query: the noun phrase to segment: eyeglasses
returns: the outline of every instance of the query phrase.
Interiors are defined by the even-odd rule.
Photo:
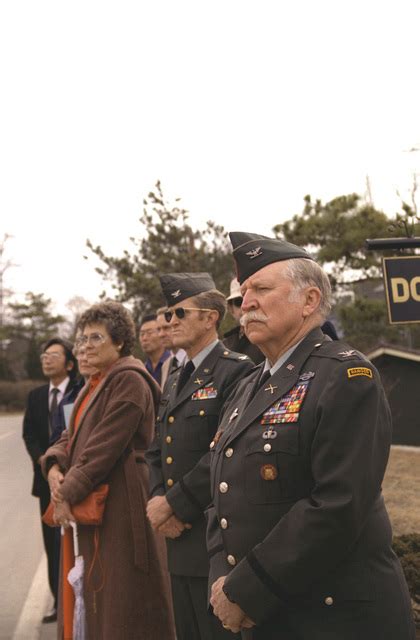
[[[184,319],[187,311],[213,311],[212,309],[204,308],[200,308],[192,307],[194,308],[181,307],[177,307],[177,308],[170,310],[164,312],[164,315],[166,322],[170,322],[174,313],[179,320]]]
[[[150,336],[154,335],[158,333],[158,330],[156,329],[150,329],[146,330],[141,330],[139,333],[139,337],[143,337]]]
[[[93,333],[88,336],[87,335],[83,335],[76,339],[75,345],[76,349],[78,349],[86,345],[91,345],[97,347],[104,343],[106,339],[102,334],[98,333]]]
[[[240,308],[242,304],[243,300],[243,298],[241,297],[237,297],[230,299],[228,302],[234,306],[238,308]]]
[[[57,359],[63,356],[64,355],[56,352],[52,352],[50,353],[42,353],[40,356],[40,358],[41,362],[47,359]]]

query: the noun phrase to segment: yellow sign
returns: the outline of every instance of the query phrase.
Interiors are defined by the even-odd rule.
[[[391,324],[420,322],[420,256],[405,256],[397,257],[383,258],[383,270],[389,319]]]

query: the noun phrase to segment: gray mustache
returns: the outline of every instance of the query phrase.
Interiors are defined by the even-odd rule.
[[[243,314],[240,319],[240,324],[245,327],[246,327],[247,323],[248,323],[253,320],[264,322],[268,320],[267,316],[261,312],[257,311],[250,311]]]

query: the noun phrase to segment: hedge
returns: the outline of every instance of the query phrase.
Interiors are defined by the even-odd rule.
[[[393,542],[393,547],[395,552],[399,558],[403,569],[411,596],[415,621],[417,626],[420,626],[420,534],[413,533],[394,537]]]
[[[38,380],[26,380],[24,381],[16,382],[0,381],[0,411],[9,412],[24,411],[28,394],[32,389],[46,383],[46,381]]]

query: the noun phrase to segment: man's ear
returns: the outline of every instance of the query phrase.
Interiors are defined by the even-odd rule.
[[[321,293],[318,287],[311,286],[307,288],[304,293],[305,297],[305,300],[302,314],[304,317],[308,317],[317,311],[319,307],[321,300]]]
[[[208,312],[209,327],[214,324],[214,326],[216,326],[220,315],[218,311],[216,310],[211,310]],[[210,319],[211,317],[211,321]]]

